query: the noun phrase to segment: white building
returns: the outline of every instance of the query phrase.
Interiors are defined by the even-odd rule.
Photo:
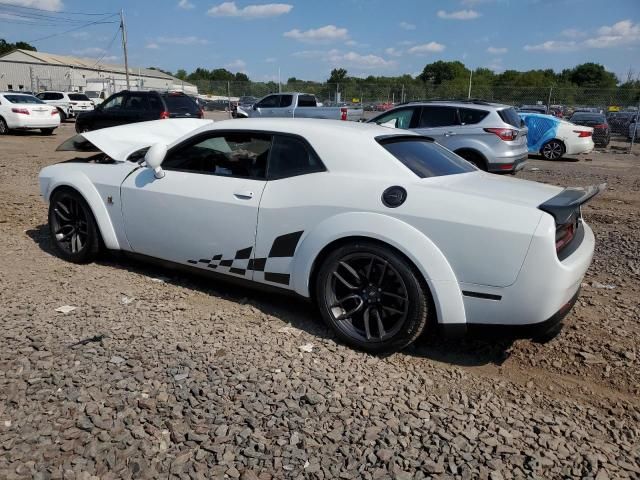
[[[127,88],[125,70],[124,66],[100,63],[95,60],[18,49],[0,56],[0,91],[7,90],[41,91],[46,90],[75,91],[81,92],[90,91],[100,91],[106,96]],[[129,67],[130,90],[176,90],[195,95],[198,91],[196,86],[160,71],[146,68]]]

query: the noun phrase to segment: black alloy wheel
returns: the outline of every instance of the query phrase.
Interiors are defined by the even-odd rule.
[[[99,251],[100,244],[98,230],[92,212],[84,199],[74,191],[65,189],[55,193],[51,199],[49,210],[49,226],[53,243],[60,256],[69,261],[76,263],[84,263],[93,260]]]
[[[387,353],[399,350],[415,340],[425,327],[427,316],[427,297],[416,274],[406,260],[391,250],[374,243],[365,242],[357,245],[342,247],[328,256],[320,271],[316,288],[316,295],[324,318],[342,340],[358,348],[374,353]]]

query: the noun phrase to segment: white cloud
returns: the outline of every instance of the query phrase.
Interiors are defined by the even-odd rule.
[[[158,49],[160,48],[158,44],[154,42],[149,42],[145,47],[145,48],[150,49]]]
[[[192,9],[196,6],[188,0],[180,0],[178,3],[178,7],[184,9]]]
[[[277,62],[277,58],[273,57],[268,57],[264,59],[265,63],[273,63]]]
[[[390,56],[394,56],[397,57],[402,55],[402,51],[393,47],[390,47],[385,49],[385,53]]]
[[[237,59],[225,65],[225,68],[238,71],[242,71],[245,70],[246,66],[246,62],[240,59]]]
[[[63,4],[61,0],[4,0],[3,3],[17,6],[35,8],[51,11],[59,11],[63,9]]]
[[[507,52],[509,50],[505,47],[495,47],[491,46],[487,48],[487,52],[494,55],[503,54]]]
[[[304,51],[300,51],[292,53],[291,56],[298,58],[309,59],[317,59],[325,54],[325,52],[318,50],[302,50]]]
[[[157,37],[154,43],[160,44],[183,45],[204,45],[209,43],[208,40],[200,38],[195,36],[175,37]]]
[[[289,13],[292,9],[293,5],[281,3],[276,3],[257,5],[248,5],[239,9],[234,1],[229,1],[210,8],[207,12],[208,15],[216,17],[236,17],[246,19],[251,19],[273,17]]]
[[[477,11],[471,9],[467,10],[462,10],[450,12],[447,12],[443,10],[439,10],[437,13],[437,16],[442,19],[451,20],[472,20],[477,18],[481,15]]]
[[[408,52],[412,54],[421,54],[442,52],[446,48],[445,45],[433,41],[428,43],[414,46],[408,49]]]
[[[414,24],[403,21],[399,23],[400,28],[404,29],[405,30],[414,30],[416,29],[416,25]]]
[[[304,31],[298,29],[294,29],[282,34],[286,37],[305,42],[314,43],[328,43],[336,41],[345,41],[349,40],[348,30],[345,28],[336,27],[335,25],[328,25],[315,29],[311,29]]]
[[[72,50],[73,55],[86,56],[99,56],[105,53],[105,49],[98,47],[88,47],[82,49],[76,50]]]
[[[502,60],[502,58],[494,58],[492,62],[488,65],[486,66],[491,70],[492,70],[496,72],[499,72],[504,70],[504,66]]]
[[[595,48],[602,48],[615,47],[640,42],[640,23],[634,23],[630,20],[624,20],[618,22],[611,26],[603,26],[598,29],[598,36],[588,39],[584,42],[586,47]]]
[[[343,53],[337,50],[332,50],[328,52],[326,60],[333,66],[355,67],[368,69],[371,68],[387,68],[395,65],[395,62],[386,60],[379,56],[371,54],[361,54],[352,51],[345,53]]]
[[[528,44],[524,46],[524,51],[540,51],[557,53],[558,52],[568,52],[576,50],[580,47],[575,41],[557,41],[551,40],[539,44],[529,45]]]
[[[581,30],[573,28],[569,28],[562,31],[561,35],[568,38],[573,38],[573,39],[582,37],[587,36],[585,32]]]

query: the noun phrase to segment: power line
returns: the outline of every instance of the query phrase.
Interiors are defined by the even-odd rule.
[[[32,40],[29,40],[28,43],[33,43],[37,42],[51,38],[69,33],[92,25],[103,24],[107,24],[120,23],[116,21],[103,21],[99,20],[97,21],[89,22],[85,24],[79,26],[62,32],[49,35]],[[108,18],[119,15],[118,14],[114,14],[104,18]]]
[[[54,11],[40,8],[23,6],[18,5],[6,2],[0,2],[0,6],[10,7],[20,9],[39,11],[46,12],[52,14],[63,14],[76,15],[99,16],[110,15],[115,12],[97,13],[81,12],[59,11]]]
[[[18,12],[9,10],[5,11],[1,11],[0,13],[12,17],[28,19],[34,21],[52,21],[66,23],[81,23],[86,22],[87,19],[76,19],[44,15],[35,14]]]
[[[97,66],[103,59],[110,50],[113,45],[114,42],[117,37],[120,30],[120,26],[118,26],[114,35],[102,55],[91,68],[93,68]]]

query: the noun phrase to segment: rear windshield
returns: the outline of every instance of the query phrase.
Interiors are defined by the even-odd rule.
[[[425,178],[465,173],[475,171],[475,167],[454,153],[431,141],[424,138],[396,136],[388,138],[378,139],[379,143],[415,174],[421,178]]]
[[[33,96],[29,95],[4,95],[4,98],[11,103],[16,104],[44,104],[44,102],[37,98]]]
[[[500,118],[506,123],[517,128],[521,128],[521,119],[515,109],[511,107],[498,111]]]
[[[67,96],[71,99],[69,100],[78,101],[90,101],[90,99],[86,96],[88,95],[75,93],[71,93]]]
[[[184,113],[189,112],[194,113],[198,113],[199,109],[195,101],[189,97],[185,95],[168,95],[164,97],[165,102],[170,113]]]
[[[579,114],[574,114],[571,118],[572,121],[586,121],[603,122],[605,121],[605,117],[603,115],[599,115],[586,113],[577,113]]]

